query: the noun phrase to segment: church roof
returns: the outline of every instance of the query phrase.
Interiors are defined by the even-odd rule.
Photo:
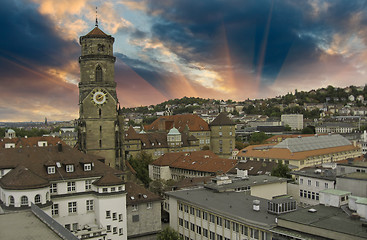
[[[89,32],[86,36],[91,37],[107,37],[109,36],[96,26],[94,29]]]
[[[223,112],[221,113],[208,125],[213,126],[218,126],[231,125],[235,125],[235,123],[230,119],[228,117],[226,113]]]
[[[208,124],[201,118],[197,115],[191,114],[182,114],[184,115],[162,116],[155,120],[152,124],[144,126],[145,130],[150,131],[166,131],[170,130],[174,126],[178,129],[179,133],[184,131],[186,126],[188,127],[189,131],[210,131]]]

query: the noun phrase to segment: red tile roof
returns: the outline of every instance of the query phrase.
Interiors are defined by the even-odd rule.
[[[152,124],[144,126],[145,131],[168,131],[173,127],[177,128],[180,132],[184,131],[186,126],[188,127],[189,131],[210,131],[209,125],[201,118],[197,115],[191,114],[182,114],[184,115],[162,116],[155,120]]]
[[[48,146],[54,146],[58,144],[59,142],[63,144],[63,145],[67,145],[58,137],[48,136],[44,136],[40,137],[28,137],[6,138],[0,139],[0,149],[5,148],[5,144],[10,143],[14,143],[16,148],[34,147],[38,147],[38,142],[41,141],[46,141]]]
[[[86,36],[91,37],[107,37],[110,35],[108,35],[102,31],[102,30],[97,27],[94,28],[94,29],[89,32]]]
[[[203,151],[189,152],[185,152],[167,153],[162,156],[153,162],[152,165],[163,166],[168,166],[173,168],[177,168],[198,171],[202,172],[219,173],[217,172],[223,173],[227,173],[237,162],[236,160],[220,158],[208,149]]]

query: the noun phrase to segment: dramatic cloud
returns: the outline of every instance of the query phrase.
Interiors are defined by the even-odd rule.
[[[78,118],[78,93],[79,71],[78,58],[80,54],[79,36],[87,34],[95,25],[95,7],[98,6],[99,28],[115,37],[114,51],[117,58],[115,75],[119,100],[122,107],[156,104],[168,99],[186,96],[239,100],[270,97],[297,90],[308,90],[331,85],[342,87],[352,85],[364,85],[367,77],[367,6],[363,0],[309,0],[305,1],[277,0],[227,0],[166,0],[162,1],[144,0],[64,0],[4,0],[0,9],[0,18],[4,33],[0,39],[0,82],[4,93],[0,99],[0,121],[42,120],[46,117],[51,120]]]

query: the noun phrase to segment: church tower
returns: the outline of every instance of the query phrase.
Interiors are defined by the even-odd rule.
[[[86,35],[80,37],[81,53],[79,59],[81,79],[79,85],[79,148],[83,151],[106,158],[104,163],[114,168],[121,168],[121,152],[117,109],[118,101],[116,91],[116,83],[114,80],[114,64],[116,59],[113,55],[113,48],[114,38],[104,33],[98,26],[97,20],[95,28]]]

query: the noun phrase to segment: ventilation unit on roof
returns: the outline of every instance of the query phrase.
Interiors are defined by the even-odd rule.
[[[308,211],[308,212],[313,213],[317,212],[317,210],[313,208],[310,208]]]

